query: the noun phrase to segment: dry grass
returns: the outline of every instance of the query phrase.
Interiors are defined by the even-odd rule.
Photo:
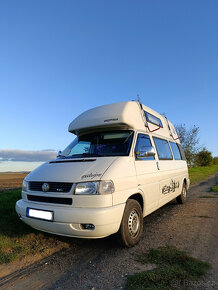
[[[17,173],[0,173],[0,191],[7,189],[16,188],[20,188],[22,185],[23,180],[26,176],[28,173],[19,172]]]

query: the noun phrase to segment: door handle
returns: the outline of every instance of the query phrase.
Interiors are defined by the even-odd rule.
[[[157,167],[158,171],[159,169],[160,171],[159,162],[156,162]]]

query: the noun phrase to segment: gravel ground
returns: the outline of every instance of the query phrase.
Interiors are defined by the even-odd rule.
[[[217,214],[218,204],[218,198],[200,198],[200,196],[207,195],[211,195],[208,191],[218,180],[218,173],[205,181],[190,187],[188,194],[188,199],[186,205],[179,205],[174,201],[166,205],[157,211],[148,216],[144,220],[144,229],[142,238],[136,246],[130,249],[118,247],[112,237],[96,240],[69,239],[70,247],[27,267],[18,270],[0,280],[0,289],[88,289],[92,290],[103,289],[121,289],[124,287],[127,275],[152,268],[152,265],[143,266],[135,260],[136,255],[152,248],[168,245],[174,245],[179,249],[184,250],[195,257],[208,262],[213,266],[203,281],[197,284],[191,283],[187,283],[186,288],[195,289],[218,289],[218,252],[217,248],[218,242],[218,218]],[[178,281],[171,281],[175,287],[180,288]]]

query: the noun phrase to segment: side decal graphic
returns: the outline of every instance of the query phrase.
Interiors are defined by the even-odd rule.
[[[171,180],[170,184],[169,185],[165,185],[162,189],[162,194],[166,194],[171,192],[175,192],[176,188],[179,188],[179,181],[176,182],[175,180]]]

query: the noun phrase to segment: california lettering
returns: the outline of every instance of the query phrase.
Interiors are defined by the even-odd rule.
[[[96,174],[91,173],[87,175],[84,175],[80,178],[84,179],[89,178],[90,179],[94,179],[96,177],[101,177],[102,175],[103,174],[94,173]]]

